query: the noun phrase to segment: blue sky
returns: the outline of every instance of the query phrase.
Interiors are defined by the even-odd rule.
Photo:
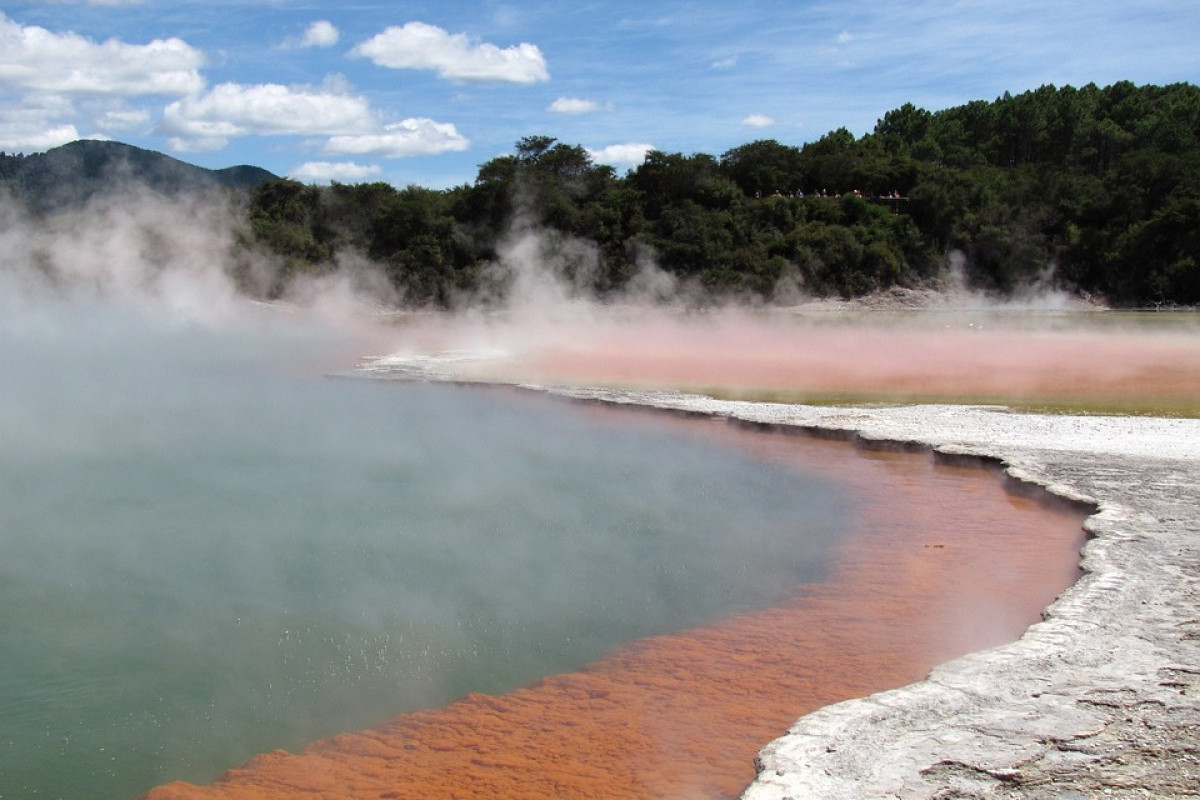
[[[539,133],[588,148],[596,160],[626,171],[648,150],[719,155],[732,147],[766,137],[797,146],[842,126],[861,136],[887,111],[910,101],[931,111],[1049,84],[1200,82],[1200,4],[1193,0],[1003,0],[729,0],[588,2],[581,0],[390,2],[306,0],[51,0],[4,3],[0,13],[0,151],[32,153],[80,138],[109,138],[157,150],[209,168],[248,163],[310,182],[383,181],[440,188],[473,181],[480,164],[509,151],[520,137]]]

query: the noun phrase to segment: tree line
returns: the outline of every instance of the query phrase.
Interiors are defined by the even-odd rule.
[[[568,284],[599,299],[624,292],[647,261],[704,296],[779,301],[798,287],[808,295],[853,297],[897,286],[935,286],[955,252],[972,287],[1005,296],[1037,282],[1096,296],[1116,305],[1200,304],[1200,86],[1139,86],[1123,81],[1106,87],[1049,87],[932,112],[907,104],[886,113],[871,132],[857,138],[843,127],[801,147],[770,140],[752,141],[720,155],[649,152],[643,163],[620,177],[612,167],[595,163],[584,148],[539,135],[518,140],[512,153],[481,164],[475,183],[444,190],[376,184],[312,186],[289,180],[270,180],[254,189],[248,208],[251,247],[273,253],[280,268],[268,292],[281,291],[295,274],[333,270],[343,254],[359,253],[378,263],[409,304],[451,307],[498,280],[494,265],[514,225],[571,245],[553,263]]]

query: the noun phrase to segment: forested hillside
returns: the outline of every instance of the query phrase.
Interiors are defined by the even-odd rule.
[[[908,104],[885,114],[872,133],[856,138],[843,128],[801,147],[763,139],[718,155],[653,152],[625,176],[593,162],[584,148],[537,135],[521,139],[514,152],[481,165],[475,184],[444,190],[374,184],[313,187],[286,180],[258,187],[249,212],[257,245],[285,258],[287,272],[327,270],[338,253],[358,251],[383,265],[390,280],[413,303],[448,305],[475,289],[514,226],[531,226],[564,243],[558,268],[575,288],[601,297],[621,290],[646,261],[710,294],[775,299],[782,287],[799,286],[809,294],[854,296],[897,285],[921,285],[942,274],[952,253],[959,253],[972,286],[1002,294],[1045,281],[1119,304],[1200,304],[1200,88],[1194,85],[1142,86],[1125,82],[1106,87],[1048,87],[931,113]]]

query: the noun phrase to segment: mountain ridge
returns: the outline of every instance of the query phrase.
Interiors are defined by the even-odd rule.
[[[267,170],[251,165],[238,165],[216,170],[193,165],[162,153],[111,140],[78,140],[40,153],[25,155],[0,154],[0,187],[7,190],[12,197],[38,212],[53,212],[82,206],[92,199],[137,185],[168,196],[221,189],[247,193],[260,184],[278,177]]]

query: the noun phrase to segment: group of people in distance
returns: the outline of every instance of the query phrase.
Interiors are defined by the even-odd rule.
[[[789,196],[799,199],[810,197],[832,199],[839,199],[844,195],[841,193],[836,193],[830,194],[824,189],[808,195],[801,189],[797,189]],[[894,190],[890,193],[878,195],[875,199],[890,200],[899,200],[904,199],[898,190]],[[862,198],[865,197],[861,190],[855,189],[848,194],[855,197]],[[770,197],[782,198],[787,196],[781,190],[776,190]],[[761,191],[757,191],[754,196],[760,200],[763,196]]]

